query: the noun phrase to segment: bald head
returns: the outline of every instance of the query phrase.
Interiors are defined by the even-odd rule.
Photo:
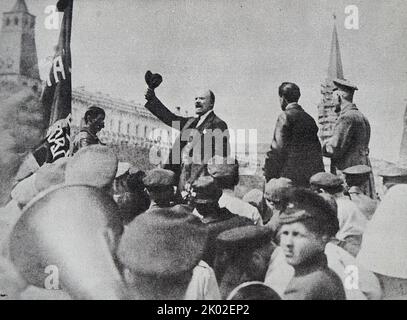
[[[213,109],[215,101],[215,97],[214,93],[210,90],[206,89],[202,90],[198,90],[198,91],[195,97],[195,110],[196,114],[200,116]]]

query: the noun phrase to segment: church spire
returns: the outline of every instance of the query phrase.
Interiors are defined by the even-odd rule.
[[[328,71],[327,77],[321,87],[322,100],[318,107],[318,112],[319,136],[322,142],[331,137],[338,115],[336,112],[336,108],[333,99],[333,93],[334,85],[332,80],[337,78],[344,79],[344,75],[337,30],[336,25],[336,14],[333,15],[334,23],[331,44]]]
[[[342,63],[339,43],[336,25],[336,16],[337,15],[333,14],[334,21],[334,25],[332,37],[330,56],[329,64],[328,69],[328,80],[332,80],[336,78],[344,79],[344,76]]]
[[[20,12],[29,13],[28,10],[27,6],[25,2],[25,0],[17,0],[17,1],[12,10],[12,12]]]

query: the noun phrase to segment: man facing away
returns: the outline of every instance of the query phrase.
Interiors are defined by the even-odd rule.
[[[307,187],[311,176],[316,173],[324,170],[322,158],[321,147],[317,134],[318,128],[314,120],[297,102],[301,96],[299,87],[295,83],[285,82],[280,85],[279,90],[280,104],[283,112],[279,116],[276,125],[270,151],[267,154],[264,169],[264,173],[267,183],[270,179],[283,177],[291,179],[295,186]]]
[[[185,189],[185,185],[190,184],[206,170],[206,162],[215,155],[223,156],[227,156],[230,150],[227,124],[214,113],[215,95],[211,90],[203,90],[198,93],[195,98],[195,107],[196,117],[183,117],[175,114],[168,109],[156,96],[154,90],[150,86],[145,95],[147,102],[145,106],[150,112],[167,125],[180,131],[179,137],[175,140],[164,168],[175,172],[178,182],[178,189],[180,193]]]

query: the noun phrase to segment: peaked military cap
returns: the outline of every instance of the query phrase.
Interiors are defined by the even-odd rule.
[[[386,177],[390,177],[388,178],[395,177],[407,177],[407,168],[405,168],[397,166],[392,166],[383,169],[379,172],[379,176]]]
[[[269,243],[272,239],[273,232],[270,228],[252,225],[240,227],[235,228],[225,231],[218,235],[217,239],[216,239],[218,247],[227,248],[243,248],[241,249],[250,248],[255,248]]]
[[[372,172],[372,170],[369,166],[365,165],[358,165],[350,167],[349,167],[342,171],[346,175],[361,175],[368,174]]]
[[[342,89],[349,91],[353,91],[358,90],[357,86],[351,83],[348,80],[344,79],[340,79],[338,78],[333,80],[334,85],[338,88],[333,90]]]
[[[339,177],[331,173],[325,172],[320,172],[318,173],[313,175],[310,179],[310,184],[321,187],[326,187],[330,188],[337,187],[343,184],[343,180]]]
[[[334,236],[339,231],[339,222],[335,211],[331,204],[318,194],[311,191],[311,190],[300,188],[292,189],[288,197],[289,203],[287,207],[280,215],[280,224],[288,224],[311,219],[317,220],[321,222],[320,224],[330,236]]]

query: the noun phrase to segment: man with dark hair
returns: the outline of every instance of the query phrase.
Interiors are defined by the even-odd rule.
[[[180,135],[175,141],[164,168],[175,172],[178,186],[178,191],[181,192],[188,188],[197,177],[204,173],[207,161],[215,155],[223,156],[227,156],[230,151],[228,129],[227,124],[214,113],[215,94],[210,90],[200,90],[195,97],[195,109],[196,117],[185,117],[172,113],[156,96],[154,90],[162,80],[161,76],[147,72],[146,77],[146,81],[149,87],[145,95],[147,102],[145,106],[150,112],[167,125],[180,131]]]
[[[283,82],[279,88],[280,105],[283,111],[279,116],[276,125],[270,151],[267,154],[264,169],[264,174],[267,182],[273,178],[278,178],[283,177],[291,179],[294,185],[299,186],[307,187],[311,176],[316,173],[324,170],[322,158],[321,147],[317,134],[318,128],[314,120],[298,103],[301,94],[298,86],[295,83]]]
[[[73,145],[73,153],[77,152],[80,148],[91,145],[96,144],[104,144],[98,139],[97,133],[101,131],[104,128],[105,112],[103,109],[96,106],[90,106],[86,112],[83,119],[85,124],[81,129],[78,135],[75,137]]]

